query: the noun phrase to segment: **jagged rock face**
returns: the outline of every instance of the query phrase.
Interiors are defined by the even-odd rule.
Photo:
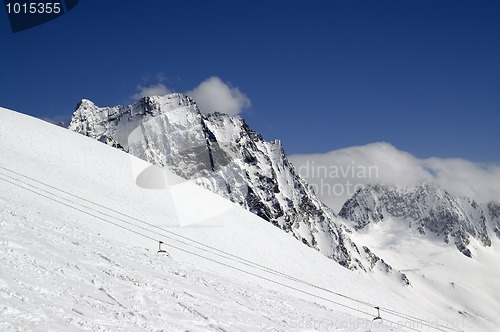
[[[370,264],[370,267],[373,269],[377,266],[382,270],[389,274],[393,272],[393,268],[389,265],[382,259],[373,253],[371,251],[368,247],[364,246],[363,245],[363,249],[367,256]],[[401,273],[400,277],[404,285],[411,285],[410,281],[404,273]]]
[[[455,197],[431,182],[425,182],[411,189],[398,189],[393,187],[380,185],[371,186],[358,190],[353,197],[346,202],[338,215],[353,222],[355,229],[359,230],[371,223],[381,222],[389,216],[409,223],[409,227],[415,227],[422,235],[430,232],[443,237],[445,242],[454,241],[456,246],[464,255],[471,257],[471,252],[468,247],[470,243],[470,237],[476,238],[485,246],[491,246],[491,240],[488,234],[486,212],[474,201],[466,197]],[[495,206],[492,202],[490,212],[495,211]]]
[[[217,113],[211,114],[202,114],[192,99],[181,94],[173,94],[161,97],[146,97],[131,105],[101,109],[88,100],[82,100],[73,115],[69,129],[113,146],[158,166],[166,166],[175,173],[231,200],[279,227],[307,245],[314,248],[349,269],[373,270],[373,253],[360,252],[347,234],[345,226],[337,222],[335,214],[318,199],[310,186],[297,174],[285,155],[279,141],[267,142],[258,134],[250,129],[241,117],[233,117]]]
[[[493,230],[498,238],[500,238],[500,203],[498,202],[491,202],[486,205],[486,209],[488,210],[491,223]]]

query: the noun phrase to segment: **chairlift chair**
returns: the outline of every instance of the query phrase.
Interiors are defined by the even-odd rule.
[[[159,249],[157,253],[158,254],[167,255],[165,256],[170,256],[168,252],[167,251],[162,249],[161,246],[163,244],[165,244],[161,241],[159,241]]]
[[[374,319],[373,317],[373,321],[381,319],[380,320],[382,319],[380,315],[380,308],[377,306],[373,308],[377,309],[377,315]]]

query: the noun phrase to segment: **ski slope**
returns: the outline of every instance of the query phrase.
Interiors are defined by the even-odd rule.
[[[399,281],[380,275],[349,271],[242,208],[196,185],[129,155],[93,140],[31,117],[0,108],[0,331],[11,331],[317,331],[493,331],[497,327],[492,322],[459,314],[454,308],[435,302],[432,297],[422,298],[420,287],[404,287]],[[160,239],[171,256],[156,254]],[[380,306],[382,320],[372,320],[378,314],[374,306]]]
[[[477,331],[472,322],[476,320],[481,320],[495,330],[500,331],[500,293],[499,289],[500,271],[500,240],[495,236],[491,237],[492,243],[491,247],[486,247],[478,240],[472,237],[470,246],[474,257],[470,258],[457,251],[454,242],[446,243],[437,235],[422,235],[414,228],[410,228],[407,221],[392,217],[388,217],[383,222],[372,223],[364,229],[353,233],[353,239],[358,243],[369,246],[393,263],[394,268],[398,269],[405,273],[412,282],[414,288],[419,290],[418,297],[425,299],[432,299],[438,310],[452,306],[464,319],[455,319],[456,324],[464,328],[468,326],[471,331]],[[491,229],[489,234],[494,234]],[[384,211],[384,215],[390,215]]]

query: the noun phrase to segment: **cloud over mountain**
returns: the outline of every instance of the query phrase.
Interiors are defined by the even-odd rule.
[[[202,112],[211,113],[216,111],[230,115],[237,115],[249,107],[250,107],[251,103],[250,99],[236,87],[224,82],[219,77],[213,76],[204,81],[197,87],[185,93],[196,101]]]
[[[225,82],[217,76],[212,76],[202,82],[196,87],[185,93],[194,99],[203,113],[211,113],[218,112],[230,115],[237,115],[251,106],[251,102],[245,93],[241,92],[239,88],[234,86],[229,83]],[[164,78],[160,75],[156,84],[144,85],[141,84],[137,85],[137,91],[129,97],[134,101],[146,96],[163,96],[175,91],[163,84]]]
[[[173,92],[162,83],[160,82],[158,83],[145,86],[139,85],[137,87],[137,92],[130,97],[134,100],[136,100],[146,96],[163,95],[165,95],[170,93]]]
[[[387,184],[401,186],[413,186],[424,180],[430,180],[455,195],[466,195],[480,202],[487,202],[493,200],[500,201],[500,165],[476,163],[467,160],[455,158],[432,158],[420,159],[385,142],[379,142],[361,146],[351,147],[320,154],[293,155],[289,158],[300,175],[313,185],[319,197],[335,211],[339,211],[343,203],[358,189],[370,184]]]

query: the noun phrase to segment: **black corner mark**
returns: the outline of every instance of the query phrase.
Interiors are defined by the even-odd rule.
[[[78,4],[79,0],[47,0],[43,1],[39,0],[4,0],[4,4],[10,23],[13,33],[25,30],[45,23],[63,15],[67,12],[72,9]]]

